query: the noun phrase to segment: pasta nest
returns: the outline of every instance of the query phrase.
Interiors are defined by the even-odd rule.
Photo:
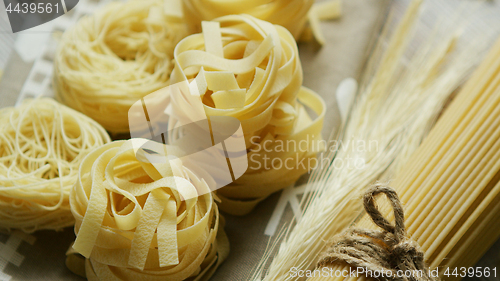
[[[80,164],[85,156],[92,150],[110,141],[108,134],[98,123],[80,113],[60,104],[48,98],[33,100],[26,100],[18,107],[5,108],[0,110],[0,227],[9,229],[13,228],[20,229],[26,232],[32,232],[39,229],[59,229],[73,225],[74,219],[70,212],[69,199],[70,190],[76,181]]]
[[[72,190],[70,198],[72,212],[76,220],[75,226],[76,240],[69,254],[78,253],[85,257],[85,276],[91,280],[206,280],[227,255],[228,245],[219,223],[220,219],[210,188],[214,181],[208,174],[188,168],[178,159],[155,164],[139,161],[138,148],[148,140],[133,139],[128,141],[116,141],[95,150],[86,157],[82,163],[77,183]],[[174,147],[166,147],[170,151],[175,151]],[[70,261],[69,268],[76,267]]]
[[[194,123],[200,119],[199,108],[210,118],[214,116],[226,116],[238,119],[241,123],[248,155],[249,167],[244,175],[237,179],[230,185],[218,191],[222,201],[219,206],[224,210],[236,214],[248,213],[258,202],[272,193],[293,184],[298,178],[309,170],[307,166],[295,164],[303,159],[316,158],[317,153],[323,149],[319,144],[325,109],[324,101],[317,94],[302,86],[302,71],[296,43],[290,32],[283,27],[269,23],[248,15],[229,15],[202,24],[203,32],[191,35],[180,41],[174,52],[174,60],[175,66],[171,76],[171,85],[181,84],[187,82],[200,92],[194,94],[190,91],[171,91],[171,116],[185,124],[190,120]],[[266,159],[286,161],[289,165],[276,168],[265,164]],[[301,150],[296,146],[289,149],[282,149],[278,147],[287,142],[305,142]],[[177,124],[171,119],[169,127],[174,130]],[[201,99],[200,106],[195,103],[196,98]],[[312,114],[308,113],[307,109],[311,110]]]
[[[186,26],[165,14],[163,0],[133,0],[125,3],[112,2],[93,15],[82,18],[75,27],[65,32],[59,45],[55,60],[54,82],[57,99],[67,105],[85,114],[100,123],[104,128],[113,133],[125,133],[129,131],[127,113],[132,104],[146,95],[167,85],[172,67],[171,62],[173,51],[177,42],[187,35]]]
[[[242,0],[230,1],[208,0],[188,0],[182,1],[184,14],[186,19],[194,30],[199,30],[201,22],[210,20],[227,15],[236,14],[247,14],[274,24],[283,26],[289,30],[296,39],[298,39],[307,21],[308,12],[314,3],[314,0]]]

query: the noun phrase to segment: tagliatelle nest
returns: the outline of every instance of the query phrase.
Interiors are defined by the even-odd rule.
[[[202,171],[194,171],[185,167],[179,159],[157,164],[139,161],[136,153],[141,144],[147,140],[133,139],[126,142],[120,141],[108,144],[90,153],[82,163],[77,183],[71,193],[71,209],[76,220],[75,229],[77,236],[69,257],[74,253],[79,253],[85,257],[85,275],[90,280],[207,280],[228,253],[228,244],[220,226],[219,214],[210,189],[211,181],[210,176]],[[77,258],[66,262],[70,268],[82,267]]]
[[[321,148],[313,144],[322,138],[320,134],[326,105],[318,95],[302,86],[302,71],[295,40],[288,30],[281,26],[271,24],[248,15],[232,15],[219,18],[211,22],[203,22],[203,33],[191,35],[179,42],[174,53],[175,66],[171,78],[171,84],[188,82],[197,84],[198,93],[187,95],[172,95],[172,116],[181,120],[186,124],[188,119],[195,123],[201,116],[195,113],[195,99],[201,99],[200,106],[208,117],[219,116],[227,116],[237,118],[241,123],[248,152],[249,167],[246,173],[229,186],[218,191],[222,201],[221,208],[234,214],[243,214],[248,212],[260,201],[272,193],[288,186],[310,169],[297,165],[285,167],[273,168],[265,164],[266,159],[274,159],[296,163],[303,159],[315,158]],[[305,148],[285,151],[277,148],[281,143],[306,141]],[[311,108],[318,117],[312,118],[305,109]]]
[[[283,26],[289,30],[297,40],[302,31],[307,20],[308,11],[312,6],[315,0],[267,0],[263,1],[259,0],[234,0],[230,1],[208,0],[187,0],[182,1],[186,20],[190,23],[195,30],[199,28],[202,21],[212,20],[219,17],[234,14],[247,14],[274,24]]]

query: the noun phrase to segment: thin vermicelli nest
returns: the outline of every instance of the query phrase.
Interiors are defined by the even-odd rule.
[[[76,181],[79,165],[85,155],[93,149],[109,142],[110,138],[102,127],[91,119],[48,98],[33,100],[27,100],[19,108],[7,108],[0,110],[0,228],[13,229],[21,229],[27,232],[32,232],[38,229],[60,229],[71,225],[75,222],[70,212],[69,201],[69,191]]]
[[[171,61],[174,48],[178,41],[187,35],[185,25],[166,15],[163,0],[149,0],[141,1],[135,0],[124,3],[111,3],[93,16],[82,18],[75,27],[64,34],[59,46],[55,61],[55,72],[54,79],[57,98],[65,104],[91,117],[112,133],[125,133],[129,131],[127,114],[131,105],[144,96],[160,88],[167,86],[172,68]]]

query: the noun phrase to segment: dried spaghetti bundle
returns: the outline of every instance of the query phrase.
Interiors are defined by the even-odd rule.
[[[187,168],[177,159],[160,164],[138,161],[137,148],[147,140],[133,139],[126,142],[114,142],[95,150],[86,157],[81,166],[78,180],[71,193],[70,199],[72,212],[76,220],[75,229],[77,237],[70,252],[77,252],[84,256],[86,277],[91,280],[207,280],[228,252],[228,245],[219,223],[220,219],[210,188],[213,181],[208,174]],[[79,267],[73,262],[67,262],[71,269]],[[165,147],[169,152],[176,149],[171,147]]]
[[[164,10],[164,0],[133,0],[125,3],[111,3],[92,16],[81,19],[74,28],[69,30],[64,34],[59,46],[55,61],[55,73],[54,77],[57,97],[63,103],[83,113],[97,121],[112,133],[123,133],[129,131],[127,113],[131,105],[144,96],[167,85],[172,68],[171,61],[174,48],[178,41],[187,35],[185,25],[167,16]]]
[[[249,212],[258,202],[272,193],[291,184],[310,169],[302,160],[315,158],[322,146],[317,143],[322,139],[320,135],[325,108],[323,100],[316,94],[302,86],[302,71],[294,38],[285,28],[260,20],[248,15],[234,15],[223,17],[211,22],[203,22],[203,33],[191,35],[182,40],[175,49],[174,58],[175,65],[171,80],[172,84],[187,81],[193,81],[197,84],[204,112],[209,118],[213,116],[229,116],[238,119],[241,123],[248,152],[249,167],[246,173],[229,186],[221,189],[218,193],[222,200],[221,209],[240,215]],[[198,121],[199,114],[193,114],[192,96],[172,95],[172,116],[186,123],[186,120]],[[318,115],[314,119],[307,113],[306,107],[311,108]]]
[[[392,183],[405,207],[405,221],[407,232],[421,247],[425,254],[426,260],[432,269],[439,268],[438,272],[443,280],[458,280],[462,277],[492,274],[494,270],[477,268],[475,272],[464,270],[474,265],[487,250],[500,236],[500,227],[498,223],[500,216],[500,180],[500,41],[497,42],[491,51],[444,113],[435,126]],[[394,221],[389,204],[385,203],[379,204],[383,215],[390,220]],[[357,227],[374,228],[366,216],[357,223]],[[342,270],[344,266],[333,263],[332,268]],[[333,278],[312,278],[309,280],[333,280]],[[361,275],[357,280],[366,280]],[[345,280],[346,278],[334,278],[337,280]]]
[[[215,19],[222,16],[234,14],[248,14],[257,18],[279,25],[283,26],[289,30],[294,37],[298,39],[307,20],[308,11],[313,6],[314,0],[278,0],[254,1],[244,0],[230,1],[208,0],[189,0],[187,1],[182,1],[185,18],[194,28],[199,30],[200,25],[202,21]]]
[[[74,221],[70,211],[69,200],[69,193],[76,180],[79,166],[84,157],[92,150],[110,141],[109,137],[103,128],[93,120],[48,98],[33,100],[27,100],[16,108],[7,108],[0,110],[0,228],[17,228],[27,232],[32,232],[38,229],[59,229],[73,225]]]
[[[360,201],[357,197],[368,187],[378,180],[388,180],[398,173],[407,162],[415,162],[410,157],[419,146],[441,112],[444,104],[467,77],[481,59],[492,38],[482,33],[473,40],[460,41],[457,37],[456,28],[464,19],[459,17],[445,25],[440,25],[420,44],[413,45],[415,37],[419,35],[419,23],[424,24],[428,14],[419,12],[423,0],[413,0],[398,25],[390,32],[391,25],[387,25],[383,34],[392,34],[388,41],[380,40],[373,52],[382,56],[372,56],[368,64],[366,80],[356,99],[341,138],[342,143],[338,150],[331,150],[329,157],[333,164],[313,172],[307,192],[312,192],[302,199],[303,212],[295,225],[291,224],[281,237],[283,241],[279,244],[279,250],[268,269],[264,279],[260,276],[263,272],[269,255],[265,255],[253,280],[299,280],[300,276],[290,276],[290,268],[295,267],[299,270],[314,269],[319,255],[327,245],[327,241],[350,225],[361,210]],[[362,162],[363,166],[345,165],[339,168],[335,163],[344,163],[350,159]],[[420,175],[423,180],[427,177],[411,168],[414,175]],[[421,229],[434,230],[434,226],[427,225]],[[421,218],[435,219],[430,215],[422,215]],[[420,205],[426,208],[430,204],[426,202]],[[415,185],[415,190],[421,190],[422,186]],[[427,189],[419,195],[430,193]],[[423,167],[435,167],[426,163]],[[405,214],[410,214],[411,210],[405,210]],[[421,152],[414,155],[422,156]],[[269,253],[276,249],[270,248]],[[372,147],[372,141],[376,144]]]

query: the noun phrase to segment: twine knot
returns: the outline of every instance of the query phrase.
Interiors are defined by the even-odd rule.
[[[351,266],[364,268],[364,272],[369,276],[368,272],[373,273],[376,278],[383,280],[412,281],[435,281],[439,279],[430,275],[429,270],[424,261],[424,254],[417,243],[408,237],[404,223],[404,212],[400,201],[394,189],[378,185],[369,189],[364,196],[363,201],[365,210],[375,224],[382,229],[378,231],[365,229],[349,229],[343,233],[334,237],[331,244],[318,263],[318,267],[322,267],[339,262],[345,262]],[[381,193],[385,194],[392,206],[394,212],[395,222],[394,226],[384,218],[376,206],[374,198]]]

